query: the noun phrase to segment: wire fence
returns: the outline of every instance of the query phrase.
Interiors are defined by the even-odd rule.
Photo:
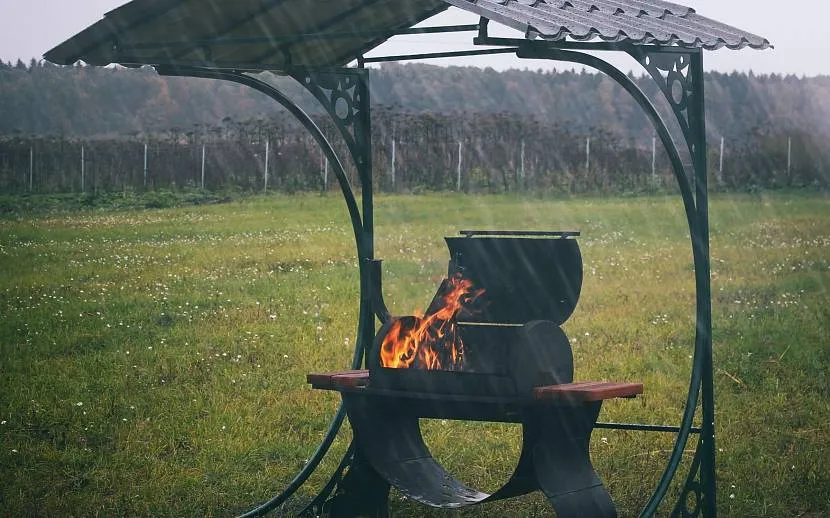
[[[461,114],[441,115],[400,113],[382,109],[372,116],[372,146],[375,188],[383,192],[458,191],[491,193],[521,191],[568,193],[673,190],[674,182],[665,151],[654,138],[643,141],[628,140],[598,128],[576,133],[566,125],[503,114],[493,115]],[[248,191],[273,190],[287,192],[326,190],[334,187],[330,167],[314,139],[288,118],[238,122],[228,121],[216,126],[199,125],[187,130],[176,128],[164,133],[81,140],[67,137],[0,137],[0,191],[7,193],[111,192],[197,187],[209,190],[237,189]],[[828,154],[820,141],[805,133],[791,132],[786,135],[755,134],[741,137],[710,138],[709,167],[713,187],[733,188],[803,186],[828,187]],[[329,119],[320,116],[317,121],[334,145],[354,186],[360,187],[345,145]]]

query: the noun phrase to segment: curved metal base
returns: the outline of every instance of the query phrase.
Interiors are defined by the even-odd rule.
[[[579,405],[528,405],[514,421],[523,424],[523,448],[516,467],[510,479],[495,493],[489,494],[463,484],[446,471],[431,454],[422,437],[419,421],[421,416],[398,398],[370,396],[343,392],[343,400],[353,429],[356,451],[355,460],[328,508],[331,516],[386,516],[386,499],[391,485],[409,498],[425,505],[437,508],[452,509],[518,496],[537,490],[543,490],[560,518],[585,517],[611,518],[617,516],[613,503],[591,463],[589,453],[589,439],[601,407],[601,401]]]

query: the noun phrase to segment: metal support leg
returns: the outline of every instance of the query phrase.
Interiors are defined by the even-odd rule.
[[[530,450],[538,484],[550,501],[559,518],[589,517],[594,518],[616,518],[617,514],[612,499],[599,478],[590,460],[589,447],[590,436],[601,407],[601,402],[583,405],[538,409],[525,420],[525,440],[531,440],[523,447]]]
[[[617,514],[612,500],[591,464],[589,450],[589,439],[601,407],[601,402],[570,406],[539,405],[528,408],[520,420],[524,427],[522,452],[514,474],[502,488],[491,495],[466,486],[451,476],[432,456],[422,438],[418,420],[418,411],[413,412],[413,404],[393,398],[342,393],[355,435],[355,455],[365,467],[353,464],[354,475],[348,475],[339,486],[340,492],[331,500],[332,510],[340,510],[347,516],[359,507],[353,501],[364,500],[368,503],[360,510],[370,514],[386,509],[379,502],[386,497],[390,484],[415,501],[435,508],[454,509],[520,495],[539,489],[546,493],[559,518],[616,518]],[[437,400],[430,403],[441,406]],[[332,512],[331,516],[341,516]]]
[[[651,75],[668,103],[679,125],[691,165],[684,164],[678,149],[665,124],[652,103],[629,78],[607,63],[593,56],[530,44],[525,44],[516,54],[520,57],[558,59],[585,64],[606,73],[629,92],[652,120],[669,154],[682,196],[689,226],[695,269],[696,293],[696,324],[695,351],[687,400],[679,432],[667,466],[652,496],[641,513],[640,517],[652,517],[667,493],[672,479],[677,471],[690,433],[699,400],[702,400],[703,428],[697,456],[700,460],[689,474],[683,494],[694,493],[702,505],[696,506],[694,513],[701,512],[707,518],[716,518],[716,506],[714,424],[714,393],[712,379],[711,297],[709,255],[706,146],[703,81],[702,51],[698,49],[631,47],[628,51]],[[685,508],[685,503],[680,500],[676,506],[676,513]],[[694,194],[690,185],[692,174],[694,179]]]
[[[360,449],[357,449],[350,465],[349,469],[340,483],[336,492],[326,503],[323,508],[324,514],[332,518],[346,518],[359,517],[386,518],[388,514],[388,498],[390,487],[389,483],[375,471],[362,454]]]

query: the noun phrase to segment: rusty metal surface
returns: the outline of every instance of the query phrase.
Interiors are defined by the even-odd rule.
[[[751,47],[761,49],[771,46],[766,39],[699,15],[691,8],[654,0],[351,0],[326,1],[288,0],[216,0],[209,2],[198,0],[134,0],[106,14],[103,19],[46,53],[47,60],[60,64],[71,64],[79,60],[95,65],[118,63],[129,66],[156,65],[203,66],[281,70],[291,66],[340,66],[348,63],[384,42],[390,37],[446,9],[451,5],[521,31],[530,39],[542,38],[553,42],[598,40],[634,44],[650,44],[710,49]]]

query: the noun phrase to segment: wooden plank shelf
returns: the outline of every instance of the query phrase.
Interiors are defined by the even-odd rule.
[[[536,387],[533,391],[535,400],[562,400],[576,403],[581,402],[587,402],[600,401],[615,398],[633,398],[643,393],[643,383],[619,383],[603,381],[585,381],[565,384]]]
[[[642,383],[598,381],[583,381],[557,385],[541,386],[533,389],[533,400],[574,404],[593,402],[616,398],[633,398],[643,393],[644,387]],[[440,399],[443,395],[439,393],[430,393],[384,390],[371,390],[369,371],[364,369],[331,372],[327,373],[311,373],[307,375],[307,381],[314,389],[331,390],[346,390],[365,389],[373,393],[390,397],[412,397],[427,396],[431,399]],[[468,395],[469,398],[476,399],[475,395]],[[514,396],[505,399],[517,400]]]

